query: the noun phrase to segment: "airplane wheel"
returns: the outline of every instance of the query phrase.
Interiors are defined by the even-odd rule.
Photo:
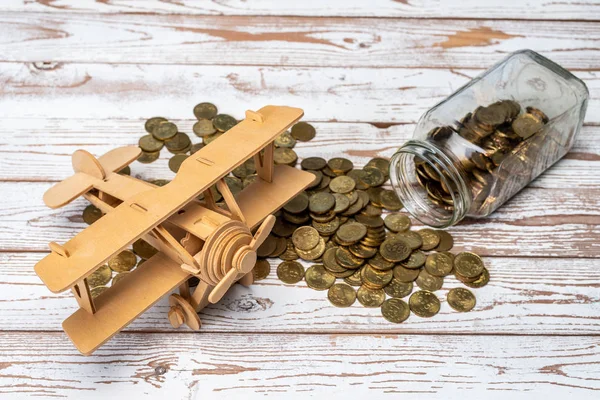
[[[181,296],[177,294],[171,294],[169,298],[169,303],[171,307],[168,314],[169,320],[172,326],[177,328],[184,323],[193,330],[198,331],[201,326],[201,321],[193,306]]]

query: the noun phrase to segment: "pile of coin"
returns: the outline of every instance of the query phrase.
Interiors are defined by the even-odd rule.
[[[479,204],[483,202],[489,194],[493,181],[493,176],[502,162],[510,155],[519,152],[530,143],[535,134],[541,132],[544,126],[549,120],[545,113],[535,107],[526,107],[525,112],[521,113],[522,109],[520,104],[512,100],[502,100],[486,106],[481,106],[466,115],[458,122],[456,127],[450,126],[436,127],[427,134],[428,138],[443,148],[452,135],[456,133],[473,144],[479,149],[460,159],[461,166],[467,174],[475,203]],[[415,168],[417,181],[425,190],[431,202],[447,210],[452,210],[454,206],[451,193],[456,190],[455,183],[450,179],[446,180],[447,185],[441,177],[439,171],[444,175],[444,169],[436,164],[429,164],[422,159],[415,157]]]

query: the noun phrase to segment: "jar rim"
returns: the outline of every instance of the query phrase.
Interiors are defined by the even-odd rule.
[[[392,186],[406,209],[412,216],[424,224],[437,228],[444,228],[454,225],[465,217],[471,205],[471,196],[465,179],[457,168],[456,160],[452,160],[441,148],[427,141],[409,140],[391,157],[389,170]],[[414,162],[415,157],[425,162],[437,172],[446,187],[453,187],[457,189],[449,192],[453,203],[452,211],[444,210],[426,198],[423,188],[418,191],[418,184],[415,177]]]

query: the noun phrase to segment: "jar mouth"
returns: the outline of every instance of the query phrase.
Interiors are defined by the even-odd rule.
[[[395,153],[390,161],[390,176],[392,185],[399,198],[409,213],[423,224],[438,228],[445,228],[453,225],[463,219],[471,205],[471,197],[465,180],[456,166],[458,161],[453,161],[438,147],[429,142],[419,141],[408,141]],[[451,189],[446,194],[445,203],[440,201],[434,203],[428,190],[419,180],[416,164],[426,164],[439,179],[441,186]]]

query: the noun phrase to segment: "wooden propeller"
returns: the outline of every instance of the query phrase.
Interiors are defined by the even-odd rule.
[[[276,219],[273,215],[269,215],[260,226],[249,244],[240,248],[233,257],[232,267],[213,289],[208,298],[209,302],[216,303],[222,298],[227,291],[235,282],[238,274],[248,274],[254,267],[257,260],[256,250],[266,239],[270,233],[274,225]]]

